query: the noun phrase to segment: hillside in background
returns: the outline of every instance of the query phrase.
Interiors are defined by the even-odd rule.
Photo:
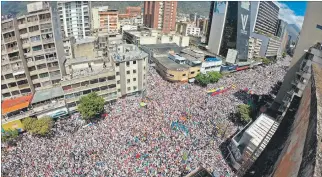
[[[198,2],[179,1],[178,4],[178,12],[187,14],[194,13],[200,14],[200,15],[208,17],[209,12],[210,8],[210,2],[204,2],[206,1]],[[31,2],[22,1],[2,1],[1,4],[1,11],[2,15],[9,14],[13,14],[18,16],[26,13],[26,5]],[[114,1],[109,2],[99,1],[92,1],[92,5],[93,7],[100,6],[108,6],[113,9],[117,9],[121,12],[119,13],[124,13],[127,6],[139,6],[143,7],[143,1],[118,1],[120,2]],[[52,6],[52,7],[56,8],[57,3],[52,1],[50,2]]]

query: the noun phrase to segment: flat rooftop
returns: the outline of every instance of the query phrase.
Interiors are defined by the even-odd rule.
[[[64,95],[64,91],[63,91],[62,87],[54,87],[52,88],[51,88],[43,90],[36,91],[31,102],[31,104],[38,103],[43,101],[48,100],[55,98],[60,97]]]
[[[276,124],[274,119],[269,116],[265,114],[261,114],[250,126],[245,132],[246,133],[252,137],[250,141],[253,145],[258,146],[259,146],[261,142],[269,132],[271,128],[271,126],[273,131],[274,131],[271,136],[272,136],[277,129],[279,124],[277,122]],[[264,144],[264,146],[268,145],[266,144]],[[265,147],[262,147],[264,148],[260,150],[263,150]],[[263,143],[267,143],[269,142],[265,142]]]
[[[108,61],[108,59],[106,58],[101,57],[93,58],[81,57],[77,57],[79,58],[75,58],[67,60],[66,61],[65,65],[68,65],[79,64],[92,62],[99,61]]]
[[[186,64],[179,64],[175,62],[172,60],[171,60],[167,57],[156,57],[155,59],[162,65],[168,69],[171,70],[185,70],[189,69],[190,66]]]
[[[141,47],[145,48],[149,50],[155,54],[159,55],[160,54],[166,54],[166,56],[171,49],[172,51],[173,49],[174,53],[178,53],[185,47],[181,47],[179,46],[175,43],[165,43],[161,44],[156,44],[142,45]]]
[[[76,43],[74,44],[78,45],[87,43],[91,43],[95,41],[96,39],[96,37],[95,37],[89,36],[91,37],[88,37],[76,40]]]

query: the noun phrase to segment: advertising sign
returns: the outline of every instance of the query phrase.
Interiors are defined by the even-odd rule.
[[[250,2],[248,1],[241,1],[243,2],[238,2],[238,20],[237,29],[238,27],[237,34],[237,45],[236,47],[238,52],[237,57],[238,60],[239,58],[239,61],[244,61],[248,59],[248,47],[250,32]]]
[[[226,57],[226,62],[229,63],[234,64],[238,53],[237,50],[229,49]]]

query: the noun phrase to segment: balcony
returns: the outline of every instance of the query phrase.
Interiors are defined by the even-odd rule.
[[[18,46],[13,46],[15,47],[7,48],[7,53],[10,53],[18,51]]]
[[[20,38],[22,39],[29,38],[29,34],[27,33],[23,33],[25,34],[20,34]]]
[[[32,55],[38,55],[43,54],[44,51],[42,50],[39,50],[31,52],[34,54]]]
[[[32,80],[33,84],[38,83],[47,82],[45,81],[50,81],[50,78],[48,77],[43,77],[45,78],[40,78]],[[41,88],[40,86],[39,88]]]
[[[51,18],[44,18],[46,19],[41,19],[40,18],[39,23],[44,23],[52,21],[51,20]]]
[[[299,79],[295,79],[290,83],[293,85],[297,86],[298,82],[299,84]]]
[[[53,80],[61,79],[61,75],[59,74],[52,74],[54,75],[50,75],[50,79]]]
[[[2,29],[2,33],[9,32],[9,31],[13,31],[14,29],[14,27],[12,26],[8,26],[10,27],[3,27]]]
[[[1,65],[9,64],[9,60],[7,59],[1,61]],[[3,52],[2,53],[3,55]]]
[[[18,28],[21,29],[27,28],[27,23],[22,23],[24,24],[18,24]]]
[[[29,21],[26,23],[30,26],[33,26],[38,25],[38,20],[33,20],[35,21]]]
[[[13,56],[15,57],[11,57],[9,58],[10,62],[13,62],[19,60],[21,58],[18,56]]]
[[[53,48],[49,48],[43,50],[46,52],[54,52],[56,50],[54,46]]]
[[[52,57],[45,59],[48,61],[52,61],[57,60],[57,57]]]
[[[11,36],[13,37],[4,38],[4,42],[7,43],[11,42],[16,41],[16,36]]]
[[[51,67],[48,67],[48,70],[51,71],[59,70],[59,66],[55,66]]]
[[[47,43],[53,43],[54,42],[54,38],[50,38],[48,39],[44,39],[42,40],[44,44]]]
[[[13,72],[11,68],[1,68],[1,72],[4,76],[4,74],[12,73]]]
[[[29,53],[24,53],[24,57],[27,58],[34,56],[32,54],[32,52],[27,52]]]
[[[38,114],[49,110],[54,110],[58,108],[65,107],[66,105],[64,100],[61,100],[57,101],[49,103],[45,103],[41,105],[36,105],[38,106],[33,107],[32,111]]]
[[[41,34],[40,30],[36,30],[32,32],[29,32],[29,36],[36,36]]]
[[[8,79],[2,80],[2,83],[4,84],[7,83],[5,84],[11,83],[16,81],[17,80],[13,77],[14,78],[10,78]],[[11,70],[11,72],[12,72],[12,71]]]
[[[12,116],[8,118],[2,118],[2,123],[5,123],[10,121],[19,120],[30,116],[31,114],[32,116],[32,111],[28,111],[24,112],[20,114]]]
[[[288,91],[287,94],[292,95],[293,95],[294,91],[294,89],[292,89]]]
[[[26,84],[18,85],[19,90],[20,89],[29,88],[29,84],[28,83]]]

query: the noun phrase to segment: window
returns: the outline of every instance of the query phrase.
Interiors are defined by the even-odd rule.
[[[129,91],[132,89],[129,87],[126,89]]]
[[[136,70],[133,70],[133,73],[136,73]]]
[[[130,79],[127,79],[127,83],[130,83]]]
[[[21,93],[18,91],[13,91],[12,93],[13,97],[15,95],[19,95]]]
[[[127,74],[130,74],[130,71],[127,71]]]
[[[40,79],[41,78],[44,78],[49,76],[50,75],[46,72],[47,73],[43,73],[39,74]]]
[[[114,80],[115,78],[115,76],[108,76],[107,79],[110,80]]]
[[[9,97],[12,95],[9,93],[4,93],[6,94],[2,94],[2,95],[4,98]]]
[[[64,89],[62,90],[67,90],[71,89],[71,85],[69,85],[61,87]]]
[[[105,82],[106,81],[106,77],[102,78],[99,78],[99,82]]]
[[[128,60],[126,63],[126,65],[129,67],[130,64]]]
[[[133,86],[133,90],[136,90],[138,88],[135,86]]]
[[[85,81],[81,83],[81,86],[85,86],[89,85],[89,81]]]
[[[121,92],[121,89],[118,89],[118,92]]]
[[[119,81],[118,79],[117,84],[120,84],[120,80]]]
[[[100,87],[100,90],[107,90],[109,88],[107,86],[104,86]]]
[[[186,76],[186,74],[181,75],[184,76]]]
[[[136,61],[133,61],[133,64],[136,64]]]
[[[116,86],[116,84],[113,84],[109,85],[109,88],[115,88]]]
[[[136,81],[136,78],[133,78],[133,81]]]
[[[200,70],[197,71],[200,72]]]
[[[194,71],[190,73],[192,74],[196,73],[194,72]]]
[[[95,92],[100,91],[99,88],[96,88],[92,89],[92,92]]]
[[[4,85],[1,85],[1,89],[7,89],[8,88],[6,84],[2,84]]]
[[[119,72],[116,72],[117,77],[119,74]]]
[[[90,84],[93,84],[98,83],[98,79],[92,79],[94,80],[90,80]]]
[[[119,63],[116,63],[116,66],[119,66]]]
[[[144,69],[145,71],[145,67],[144,65]]]

